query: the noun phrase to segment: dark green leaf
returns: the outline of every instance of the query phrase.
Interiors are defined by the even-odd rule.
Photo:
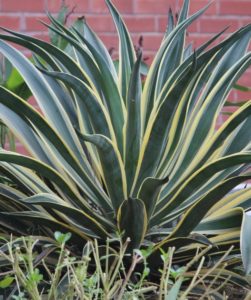
[[[124,201],[121,205],[118,212],[117,218],[118,222],[118,226],[120,230],[123,234],[124,240],[130,237],[129,250],[133,251],[131,250],[138,248],[143,240],[146,231],[147,223],[147,215],[144,203],[138,199],[129,198],[129,199]]]

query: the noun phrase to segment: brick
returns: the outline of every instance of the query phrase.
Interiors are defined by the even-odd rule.
[[[145,63],[149,66],[150,66],[153,61],[156,54],[156,51],[150,51],[146,50],[143,46],[143,59]]]
[[[135,32],[142,33],[144,36],[144,32],[152,32],[156,31],[155,20],[155,18],[153,17],[139,16],[127,16],[129,17],[125,17],[124,20],[130,32]]]
[[[250,17],[244,18],[246,17],[241,17],[243,18],[239,18],[239,21],[240,27],[243,26],[249,25],[251,22],[251,21]]]
[[[228,101],[232,102],[236,102],[237,96],[237,94],[235,90],[233,89],[232,89],[229,94],[227,100]]]
[[[223,122],[223,116],[221,113],[217,119],[216,124],[216,128],[214,129],[218,130],[222,124]]]
[[[168,19],[165,15],[165,17],[161,16],[159,16],[157,22],[158,31],[161,32],[165,32],[166,30],[166,28],[168,23]],[[198,32],[198,21],[193,22],[188,28],[188,31],[191,32]]]
[[[7,28],[8,29],[18,30],[20,27],[20,17],[16,16],[12,16],[2,15],[0,17],[0,26],[3,27]]]
[[[12,46],[16,49],[23,52],[24,48],[21,46],[11,42],[8,42],[8,44]],[[4,32],[0,31],[1,34]],[[0,55],[1,57],[1,53]]]
[[[240,102],[249,100],[250,102],[251,96],[251,92],[248,92],[236,91],[236,102]]]
[[[143,36],[140,34],[132,33],[134,34],[131,34],[132,41],[134,46],[137,47],[138,47],[139,43],[139,40],[141,43],[141,45],[145,46],[145,36]],[[141,42],[140,40],[141,39]]]
[[[180,6],[183,0],[112,0],[122,15],[132,35],[134,44],[137,45],[139,37],[143,35],[143,58],[149,58],[146,62],[150,65],[162,39],[163,33],[166,29],[168,11],[171,6],[174,13],[180,12]],[[251,7],[251,0],[215,0],[208,9],[204,15],[191,25],[188,29],[187,43],[193,42],[193,47],[197,48],[215,34],[228,25],[232,25],[228,32],[217,41],[217,43],[233,31],[240,27],[250,23]],[[49,41],[48,32],[37,20],[41,19],[46,22],[47,19],[43,11],[48,10],[56,15],[61,7],[62,0],[0,0],[0,25],[15,30],[21,30],[38,38]],[[75,12],[69,17],[69,23],[77,17],[84,15],[91,26],[99,35],[108,48],[114,48],[112,57],[117,59],[118,53],[118,39],[112,19],[105,4],[105,0],[64,0],[71,10],[76,5]],[[251,98],[251,93],[239,92],[233,89],[228,98],[235,102]],[[191,0],[190,9],[190,15],[207,5],[210,0]],[[244,85],[251,86],[251,70],[249,70],[241,78],[239,82]],[[19,47],[15,45],[16,48],[20,49],[24,55],[30,56],[31,52]],[[218,120],[218,127],[226,117],[222,115]],[[36,103],[30,99],[32,104],[36,107]]]
[[[106,45],[107,49],[109,49],[114,48],[112,49],[117,50],[119,49],[118,38],[116,34],[99,34],[99,36],[105,45]]]
[[[188,26],[187,30],[188,32],[197,33],[199,30],[199,20],[195,20],[192,24]]]
[[[69,7],[70,10],[74,8],[74,11],[77,12],[87,12],[89,9],[89,0],[69,0],[65,0],[65,5]],[[48,11],[53,12],[58,12],[61,7],[62,3],[62,0],[48,0],[48,5],[47,7]],[[91,1],[93,0],[90,0]]]
[[[97,22],[97,16],[93,16],[93,15],[91,16],[86,16],[87,23],[88,23],[95,32],[115,32],[115,26],[111,17],[106,15],[99,16]]]
[[[49,34],[48,31],[44,31],[46,32],[37,32],[30,34],[32,37],[43,40],[43,41],[50,42]]]
[[[233,1],[229,0],[227,1],[221,0],[220,3],[220,14],[227,15],[233,15],[250,16],[251,14],[251,4],[249,0],[244,1],[240,0],[236,1],[238,0]]]
[[[168,21],[168,20],[167,16],[159,16],[157,20],[157,25],[159,33],[160,32],[165,32],[167,27]]]
[[[205,33],[217,33],[221,31],[225,28],[229,26],[230,26],[227,31],[228,32],[232,32],[236,31],[239,27],[239,21],[235,19],[231,19],[213,18],[204,18],[200,20],[200,32]]]
[[[229,33],[225,33],[221,35],[218,39],[219,42],[220,40],[220,42],[228,38],[229,37]],[[212,36],[214,35],[213,33]]]
[[[193,14],[206,6],[209,2],[210,1],[204,0],[193,0],[191,1],[190,10],[190,14]],[[217,5],[215,0],[214,2],[212,2],[206,11],[205,11],[203,15],[216,15],[217,13]]]
[[[196,49],[197,48],[209,40],[212,36],[207,34],[206,35],[196,34],[190,33],[192,34],[188,34],[187,39],[187,44],[188,44],[192,43],[193,47],[194,48]]]
[[[28,99],[28,103],[33,106],[34,109],[43,116],[44,116],[44,115],[37,102],[34,96],[32,96]]]
[[[124,1],[118,0],[114,0],[113,3],[120,13],[132,13],[133,11],[133,0],[122,0]],[[90,5],[90,11],[93,13],[99,13],[103,14],[104,13],[108,13],[108,10],[104,0],[91,0]]]
[[[47,31],[47,27],[40,22],[41,21],[48,23],[49,23],[49,21],[47,17],[43,15],[39,16],[35,15],[35,16],[30,15],[25,17],[25,30],[28,31]]]
[[[235,106],[227,106],[223,107],[222,111],[224,112],[233,113],[237,110],[237,107]],[[232,102],[231,100],[230,102]]]
[[[144,40],[143,41],[144,50],[149,51],[157,51],[159,49],[161,42],[163,38],[163,34],[150,34],[148,35],[143,35]],[[134,42],[138,41],[139,36],[135,36],[134,40],[136,41]]]
[[[45,10],[44,0],[34,0],[36,1],[24,0],[20,1],[16,0],[3,0],[1,8],[2,12],[41,12]]]
[[[251,67],[249,67],[246,71],[241,77],[238,82],[243,85],[246,85],[251,86]]]
[[[247,87],[251,87],[251,68],[249,68],[242,76],[239,80],[238,83],[239,84]],[[244,92],[236,90],[236,95],[237,100],[241,101],[250,100],[251,98],[251,91],[249,92]]]
[[[16,143],[16,152],[22,155],[29,156],[31,156],[31,153],[30,155],[27,149],[25,149],[25,148],[22,144],[18,143]]]
[[[149,14],[154,14],[167,15],[170,7],[174,8],[173,9],[174,12],[175,10],[176,4],[176,0],[137,0],[139,1],[135,1],[135,11],[136,13]]]
[[[221,125],[225,122],[227,121],[230,116],[230,115],[222,113],[221,116]]]
[[[30,104],[35,107],[35,106],[39,106],[38,105],[34,96],[31,96],[28,100],[29,104]]]

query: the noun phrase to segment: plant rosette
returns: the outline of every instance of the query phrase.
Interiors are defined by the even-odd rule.
[[[186,44],[186,29],[204,13],[208,6],[188,17],[189,1],[185,0],[176,23],[170,10],[167,30],[142,85],[141,70],[142,53],[136,52],[129,33],[121,16],[111,1],[105,0],[119,34],[119,65],[117,70],[107,49],[83,18],[76,25],[68,28],[48,14],[51,24],[44,24],[67,44],[63,50],[52,44],[5,28],[6,34],[0,34],[0,51],[18,71],[35,98],[42,113],[36,110],[23,99],[3,86],[0,87],[0,117],[31,154],[27,156],[0,149],[0,173],[13,183],[11,187],[7,184],[1,184],[0,195],[0,227],[6,232],[25,235],[29,233],[52,236],[54,231],[71,232],[71,241],[81,248],[85,242],[96,238],[103,242],[119,233],[125,240],[129,237],[131,241],[128,251],[153,244],[153,254],[171,247],[177,248],[176,257],[178,262],[194,255],[197,245],[214,245],[210,253],[212,259],[216,259],[231,246],[235,246],[232,252],[240,262],[240,232],[244,214],[250,207],[251,187],[228,194],[235,187],[251,178],[248,170],[251,160],[250,141],[251,101],[245,102],[216,130],[216,123],[231,90],[251,64],[251,53],[247,51],[250,39],[251,25],[243,27],[221,41],[215,42],[224,34],[224,30],[196,49]],[[33,63],[7,42],[15,43],[33,52]],[[250,238],[241,246],[249,248]],[[242,236],[246,229],[242,225]]]

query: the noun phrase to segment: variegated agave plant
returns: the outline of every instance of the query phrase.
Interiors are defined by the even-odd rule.
[[[102,42],[84,21],[83,29],[66,28],[49,15],[52,25],[46,25],[68,42],[65,52],[48,43],[19,33],[6,30],[10,34],[0,34],[0,51],[20,72],[40,107],[42,114],[15,94],[1,86],[0,91],[0,116],[32,155],[26,156],[4,150],[0,150],[0,169],[2,176],[12,182],[12,186],[1,183],[0,195],[1,229],[17,234],[36,233],[50,235],[56,230],[73,232],[74,241],[79,243],[94,238],[105,239],[113,236],[118,232],[131,239],[131,249],[154,242],[154,250],[171,246],[184,247],[196,242],[218,244],[217,253],[233,244],[239,245],[240,228],[244,212],[251,205],[251,188],[228,194],[234,187],[251,178],[246,171],[251,161],[250,143],[251,101],[246,102],[216,131],[216,121],[234,84],[251,64],[251,54],[246,52],[250,37],[251,26],[243,27],[215,46],[211,46],[223,31],[193,52],[186,45],[186,28],[204,12],[206,7],[188,18],[189,1],[185,0],[176,25],[170,12],[168,28],[143,85],[140,74],[141,54],[137,57],[130,36],[122,19],[110,0],[106,1],[119,34],[119,68],[118,73],[110,56]],[[4,41],[14,42],[32,51],[36,62],[36,67],[17,50]]]

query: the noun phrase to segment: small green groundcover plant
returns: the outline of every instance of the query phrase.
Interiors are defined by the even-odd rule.
[[[251,101],[246,101],[234,112],[220,128],[216,129],[217,120],[234,85],[251,64],[251,54],[247,50],[250,41],[251,25],[247,25],[217,43],[217,39],[224,34],[225,29],[195,50],[186,43],[186,31],[190,24],[200,17],[209,6],[188,17],[189,0],[184,1],[176,23],[170,10],[167,31],[145,79],[141,74],[142,53],[136,51],[123,19],[110,0],[105,0],[119,34],[119,65],[117,69],[104,45],[82,17],[70,29],[48,14],[51,25],[45,24],[62,41],[67,41],[64,49],[33,37],[5,29],[6,34],[0,34],[0,51],[20,74],[39,105],[39,112],[19,95],[0,85],[0,118],[23,144],[31,155],[27,156],[0,149],[0,226],[2,232],[25,236],[31,234],[53,238],[54,231],[72,232],[71,244],[80,250],[85,243],[98,239],[100,244],[105,244],[107,239],[112,239],[119,233],[125,241],[130,238],[127,250],[130,254],[135,249],[145,249],[152,244],[152,250],[148,260],[157,270],[160,262],[160,250],[167,252],[170,247],[176,247],[174,259],[177,264],[184,264],[196,254],[198,243],[203,247],[213,245],[208,254],[211,260],[216,261],[234,244],[228,259],[228,270],[221,276],[235,281],[238,267],[243,263],[246,274],[251,272],[250,229],[251,215],[247,212],[251,205],[251,188],[232,191],[239,184],[251,179],[249,171],[251,159],[250,143]],[[33,63],[7,42],[15,43],[33,52]]]
[[[121,244],[118,252],[109,246],[115,241],[109,239],[101,249],[96,240],[92,242],[87,242],[80,257],[73,256],[66,244],[72,235],[55,232],[55,238],[49,245],[35,237],[24,237],[9,241],[1,240],[3,244],[0,248],[0,263],[5,272],[0,272],[0,294],[6,299],[25,300],[30,299],[34,300],[77,299],[81,300],[100,299],[132,300],[143,299],[156,299],[181,300],[198,298],[203,299],[228,299],[229,294],[233,295],[233,290],[228,287],[228,279],[218,282],[222,272],[226,267],[224,261],[231,251],[231,249],[224,254],[213,267],[204,268],[205,254],[209,251],[210,247],[198,252],[193,259],[181,268],[173,267],[174,248],[170,248],[167,252],[162,251],[161,255],[162,263],[158,271],[160,279],[158,284],[149,281],[150,270],[147,262],[147,258],[151,251],[145,251],[135,250],[131,256],[127,254],[128,241],[122,243],[120,239],[115,240]],[[129,256],[130,267],[126,268],[124,262]],[[138,272],[137,267],[140,263],[144,265]],[[195,264],[197,267],[196,271],[191,271]],[[50,260],[54,260],[52,269]],[[242,291],[239,287],[238,297]],[[43,249],[39,251],[42,243]],[[227,287],[230,289],[226,294]]]

